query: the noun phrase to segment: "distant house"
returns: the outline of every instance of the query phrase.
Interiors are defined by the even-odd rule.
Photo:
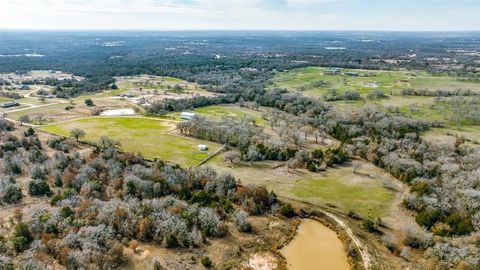
[[[208,146],[206,145],[201,144],[197,146],[199,151],[207,151],[208,150]]]
[[[20,90],[30,90],[30,87],[27,85],[22,85],[20,88]]]
[[[56,95],[50,94],[49,94],[45,96],[48,100],[49,99],[56,98]]]
[[[346,72],[346,75],[350,76],[355,77],[359,76],[359,73],[358,72],[354,72],[348,71],[350,72]]]
[[[329,69],[325,72],[328,74],[339,74],[342,70],[342,69],[337,67],[333,67]]]
[[[189,112],[182,112],[180,116],[181,119],[185,120],[189,120],[193,119],[196,115],[195,113]]]
[[[13,101],[9,102],[8,102],[1,104],[0,103],[0,107],[4,108],[8,108],[16,106],[17,106],[21,105],[17,102]]]

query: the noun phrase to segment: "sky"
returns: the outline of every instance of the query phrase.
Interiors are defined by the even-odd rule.
[[[400,31],[480,31],[480,0],[0,0],[0,29],[83,30],[367,30]]]

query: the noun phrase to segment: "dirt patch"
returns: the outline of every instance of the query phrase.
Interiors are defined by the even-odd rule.
[[[253,233],[247,233],[239,232],[237,228],[232,224],[228,224],[228,234],[220,238],[209,238],[205,243],[198,247],[192,248],[186,248],[168,249],[158,244],[150,244],[140,243],[136,252],[128,248],[123,251],[129,261],[122,269],[151,269],[155,259],[159,261],[164,268],[169,269],[175,269],[188,270],[205,269],[200,262],[202,257],[207,256],[211,259],[214,265],[214,269],[263,269],[267,270],[274,269],[278,266],[278,260],[270,250],[273,246],[286,240],[290,231],[290,220],[272,216],[252,217],[249,218],[253,228]]]
[[[249,260],[245,266],[248,268],[258,270],[273,270],[277,268],[277,259],[273,256],[272,255],[267,253],[268,254],[255,254],[251,256]]]

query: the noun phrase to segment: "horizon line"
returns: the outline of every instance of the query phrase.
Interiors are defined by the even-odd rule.
[[[189,28],[182,29],[180,28],[176,29],[172,28],[146,29],[141,28],[123,29],[109,29],[79,28],[63,29],[41,28],[0,28],[0,32],[9,31],[11,32],[16,31],[27,31],[50,32],[126,32],[181,32],[226,32],[230,31],[235,32],[253,31],[266,32],[410,32],[414,33],[429,32],[435,32],[439,33],[444,32],[480,32],[480,29],[472,30],[473,29],[455,30],[450,29],[448,30],[433,30],[435,29],[427,30],[401,30],[393,29],[395,30],[375,29],[263,29],[249,28],[227,29],[229,28],[221,29],[222,28],[216,29],[187,29]]]

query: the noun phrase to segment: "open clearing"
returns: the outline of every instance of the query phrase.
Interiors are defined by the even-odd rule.
[[[277,88],[284,88],[290,91],[299,91],[304,95],[316,97],[320,97],[325,94],[331,89],[335,89],[339,94],[348,90],[357,91],[363,96],[377,89],[382,90],[387,94],[392,95],[399,95],[402,88],[442,90],[469,89],[473,91],[480,92],[480,83],[460,81],[455,78],[446,76],[434,76],[425,72],[400,70],[392,71],[365,70],[359,69],[343,69],[339,72],[335,74],[329,74],[329,68],[311,67],[307,67],[280,73],[271,81],[270,89]],[[348,71],[356,76],[347,75]]]
[[[193,109],[192,112],[196,113],[203,116],[210,117],[218,118],[225,117],[230,117],[238,119],[244,118],[252,120],[259,126],[266,126],[268,121],[262,118],[262,111],[258,111],[250,109],[245,107],[241,107],[236,105],[212,105],[210,106],[202,107]],[[176,120],[180,120],[180,112],[177,112],[166,115],[170,117]]]
[[[78,118],[88,117],[94,115],[96,111],[106,110],[118,108],[134,108],[134,105],[125,100],[106,98],[91,98],[96,106],[88,107],[84,102],[84,98],[75,98],[73,105],[64,100],[62,103],[40,105],[40,106],[8,113],[8,117],[17,121],[22,115],[28,115],[32,120],[40,116],[41,116],[46,118],[46,123],[50,123],[66,121]],[[70,105],[72,107],[67,110]]]
[[[203,89],[196,83],[188,82],[178,78],[171,77],[144,75],[137,76],[115,77],[118,89],[105,91],[95,96],[98,97],[113,97],[128,93],[130,98],[138,99],[143,98],[147,99],[150,101],[159,100],[167,98],[182,98],[191,97],[196,95],[205,96],[213,96],[214,94]]]
[[[332,102],[340,109],[348,111],[353,110],[361,110],[364,105],[380,106],[390,113],[399,113],[405,116],[430,122],[435,121],[442,123],[445,127],[427,132],[424,137],[428,140],[434,138],[449,142],[455,139],[455,135],[461,135],[473,142],[478,141],[480,126],[478,120],[479,105],[478,96],[462,97],[441,97],[439,102],[436,97],[422,96],[401,96],[401,90],[405,88],[453,91],[459,89],[468,89],[480,94],[480,83],[464,81],[447,75],[435,76],[426,72],[410,71],[405,70],[387,71],[352,69],[342,69],[332,72],[333,69],[316,67],[307,67],[280,73],[271,81],[270,89],[277,88],[285,88],[293,92],[298,91],[305,95],[321,98],[333,88],[339,94],[349,90],[359,92],[363,98],[362,100]],[[375,90],[382,90],[388,98],[372,99],[366,98],[368,94]]]
[[[205,164],[219,171],[231,173],[244,184],[252,184],[265,185],[279,195],[321,206],[333,206],[346,214],[350,209],[365,217],[385,217],[390,214],[395,196],[400,189],[397,185],[397,181],[380,169],[366,162],[354,160],[346,165],[328,169],[324,172],[318,173],[313,173],[303,170],[289,171],[283,162],[267,161],[257,162],[252,165],[248,163],[241,163],[232,165],[228,162],[223,161],[222,154],[211,159]]]
[[[174,128],[175,123],[166,121],[148,118],[128,117],[94,117],[45,126],[40,129],[54,134],[65,136],[69,136],[70,131],[75,128],[79,128],[86,131],[86,141],[96,141],[101,136],[107,136],[112,139],[119,141],[123,150],[135,153],[139,153],[148,158],[155,158],[176,163],[185,166],[194,166],[204,159],[210,154],[218,150],[220,145],[205,142],[193,139],[170,134],[168,133]],[[198,144],[206,144],[209,148],[208,152],[200,152],[197,148]]]

